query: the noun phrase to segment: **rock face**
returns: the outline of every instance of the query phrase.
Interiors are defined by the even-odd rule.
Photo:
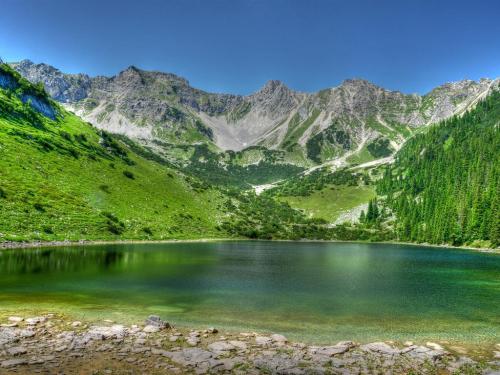
[[[24,60],[20,62],[12,64],[12,67],[18,71],[23,76],[30,81],[36,83],[43,82],[47,92],[56,100],[64,103],[78,101],[87,97],[90,89],[91,81],[90,77],[84,74],[65,74],[50,65],[44,64],[34,64],[28,60]]]
[[[500,84],[498,80],[463,81],[445,84],[424,95],[407,95],[400,92],[386,90],[362,79],[348,79],[337,87],[322,90],[316,93],[301,93],[290,89],[279,81],[268,81],[259,92],[247,96],[210,93],[191,87],[188,81],[173,74],[142,70],[132,66],[112,77],[90,77],[84,74],[65,74],[53,67],[25,60],[11,65],[25,77],[34,82],[42,82],[52,97],[65,104],[79,115],[99,128],[145,140],[159,139],[174,143],[212,142],[224,150],[240,150],[253,145],[299,153],[318,163],[367,147],[373,142],[381,139],[387,141],[387,152],[393,152],[418,128],[464,112]]]

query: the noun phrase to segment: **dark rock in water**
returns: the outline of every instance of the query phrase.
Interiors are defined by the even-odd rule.
[[[148,325],[157,327],[160,329],[164,329],[171,328],[170,324],[167,322],[162,320],[159,316],[154,315],[151,315],[146,319],[145,324]]]

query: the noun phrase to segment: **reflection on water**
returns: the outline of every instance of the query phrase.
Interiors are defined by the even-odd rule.
[[[463,341],[492,341],[499,335],[500,257],[472,252],[397,245],[366,244],[267,242],[190,243],[117,245],[0,251],[0,311],[31,306],[67,311],[92,317],[114,316],[118,318],[142,319],[146,314],[156,312],[173,321],[180,323],[278,331],[304,340],[327,341],[332,339],[439,338]]]

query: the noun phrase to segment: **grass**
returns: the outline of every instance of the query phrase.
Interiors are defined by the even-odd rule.
[[[372,156],[365,145],[359,152],[358,152],[348,157],[347,160],[350,164],[362,164],[376,159]]]
[[[301,209],[308,215],[314,218],[321,218],[333,223],[342,212],[353,208],[361,204],[366,203],[371,199],[375,197],[375,192],[371,187],[365,186],[339,186],[331,185],[324,189],[313,193],[308,196],[297,196],[281,197],[278,199],[288,202],[291,207]]]

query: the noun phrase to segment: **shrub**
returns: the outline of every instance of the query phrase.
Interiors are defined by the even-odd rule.
[[[48,226],[44,226],[43,229],[43,231],[47,234],[54,234],[53,230],[52,228]]]
[[[112,193],[111,192],[109,186],[105,184],[101,184],[103,185],[99,185],[99,189],[104,192],[108,194]]]
[[[7,198],[7,194],[5,190],[1,187],[0,188],[0,198],[4,198],[3,199]]]
[[[149,227],[145,227],[141,230],[148,235],[153,235],[152,229]]]
[[[124,231],[124,224],[121,222],[114,222],[110,220],[108,220],[107,223],[107,227],[110,232],[114,234],[119,235],[123,233]]]
[[[61,137],[71,142],[73,141],[72,135],[65,131],[60,131],[60,133]]]
[[[131,179],[135,179],[135,177],[133,173],[127,170],[125,170],[124,172],[123,170],[123,174],[128,178]]]
[[[33,206],[36,210],[40,212],[44,212],[46,211],[44,206],[43,205],[43,204],[36,202]]]

